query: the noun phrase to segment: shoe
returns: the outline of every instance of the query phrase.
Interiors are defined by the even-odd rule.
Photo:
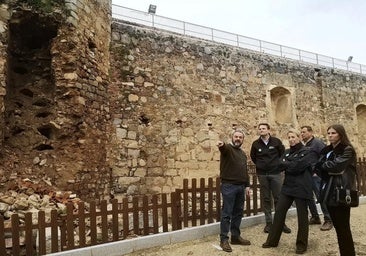
[[[232,252],[232,249],[228,241],[226,240],[221,242],[220,243],[220,247],[221,247],[223,251],[228,252]]]
[[[270,231],[271,225],[273,225],[269,223],[265,225],[267,226],[264,227],[264,233],[269,233]]]
[[[283,232],[286,233],[291,233],[291,229],[288,227],[287,226],[285,223],[283,227]]]
[[[319,216],[315,216],[317,217],[311,217],[309,221],[309,225],[320,224],[321,224],[321,220],[320,220]]]
[[[262,243],[262,248],[268,248],[277,247],[277,245],[273,245],[267,242],[266,241],[263,245]]]
[[[240,236],[238,237],[232,237],[231,240],[231,244],[245,245],[249,245],[252,243],[248,240],[244,239]]]
[[[333,225],[331,221],[325,221],[321,227],[320,230],[323,231],[328,231],[332,229],[333,227]]]
[[[305,248],[297,248],[296,250],[296,254],[303,254],[308,250]]]

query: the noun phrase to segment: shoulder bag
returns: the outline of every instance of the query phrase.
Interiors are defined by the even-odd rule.
[[[358,207],[359,205],[359,182],[357,172],[356,170],[356,178],[357,186],[356,191],[345,184],[345,180],[343,176],[343,172],[339,175],[332,175],[330,178],[334,184],[334,191],[333,189],[334,197],[337,206]]]

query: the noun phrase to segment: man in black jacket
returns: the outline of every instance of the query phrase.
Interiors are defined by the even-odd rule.
[[[245,195],[250,195],[249,184],[249,178],[247,168],[247,156],[241,148],[244,138],[244,133],[239,130],[235,130],[232,135],[232,142],[227,144],[221,141],[217,143],[220,153],[220,169],[221,191],[223,202],[220,227],[220,245],[224,252],[228,252],[232,251],[229,241],[228,233],[231,232],[231,244],[250,245],[250,241],[244,239],[239,235],[241,234],[240,229],[241,220],[243,216]]]
[[[259,123],[258,128],[260,137],[252,143],[250,154],[252,160],[256,166],[256,170],[260,186],[260,192],[263,209],[265,216],[266,225],[264,229],[264,233],[268,233],[272,224],[272,196],[273,198],[274,207],[277,204],[283,181],[281,173],[282,170],[279,168],[280,158],[283,155],[285,148],[281,140],[270,135],[270,125],[267,123]],[[291,229],[284,225],[283,232],[287,233],[291,233]]]
[[[312,127],[306,125],[301,127],[301,133],[303,144],[311,149],[316,153],[319,159],[321,150],[326,146],[324,142],[317,138],[313,137],[313,131]],[[324,222],[320,229],[320,230],[327,231],[333,228],[333,224],[326,205],[325,203],[320,203],[321,208],[324,216]],[[321,224],[321,222],[314,199],[308,201],[311,216],[309,224]],[[317,199],[319,200],[320,190],[321,178],[314,172],[312,177],[313,181],[313,190],[315,194]]]

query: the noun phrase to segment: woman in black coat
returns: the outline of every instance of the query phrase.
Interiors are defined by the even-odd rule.
[[[291,129],[287,134],[290,148],[286,150],[281,160],[281,167],[285,172],[285,177],[278,203],[275,211],[274,220],[266,241],[262,246],[264,248],[277,247],[281,236],[287,212],[295,200],[296,205],[298,222],[298,230],[296,242],[296,254],[302,254],[306,252],[308,243],[309,224],[308,221],[308,201],[313,197],[312,186],[312,166],[317,160],[317,156],[315,152],[306,147],[301,143],[300,134],[298,131]]]
[[[338,206],[335,201],[334,190],[334,185],[330,182],[330,177],[342,175],[343,179],[347,181],[345,186],[351,189],[355,189],[356,185],[356,163],[357,159],[355,151],[349,140],[344,128],[342,125],[336,124],[328,127],[327,132],[330,144],[321,151],[319,162],[315,165],[315,170],[322,179],[322,187],[320,199],[324,201],[327,206],[328,210],[337,234],[340,256],[355,256],[355,250],[350,225],[350,206]]]

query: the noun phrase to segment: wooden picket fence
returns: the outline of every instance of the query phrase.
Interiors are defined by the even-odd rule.
[[[207,179],[202,179],[183,180],[183,187],[168,194],[146,195],[133,197],[131,201],[125,197],[120,203],[115,198],[109,201],[103,200],[98,204],[94,202],[89,203],[79,202],[76,207],[73,203],[67,204],[66,214],[60,216],[55,209],[47,217],[44,211],[38,211],[37,223],[32,222],[32,213],[27,212],[22,222],[18,214],[11,215],[10,225],[0,216],[0,252],[7,252],[0,255],[41,255],[126,239],[132,239],[137,236],[142,236],[175,230],[179,230],[183,228],[216,222],[220,220],[221,201],[220,188],[220,180],[211,178]],[[244,216],[257,215],[261,210],[259,188],[253,165],[250,172],[252,195],[246,199]],[[363,161],[358,163],[360,186],[361,193],[366,196],[366,163],[364,158]]]

